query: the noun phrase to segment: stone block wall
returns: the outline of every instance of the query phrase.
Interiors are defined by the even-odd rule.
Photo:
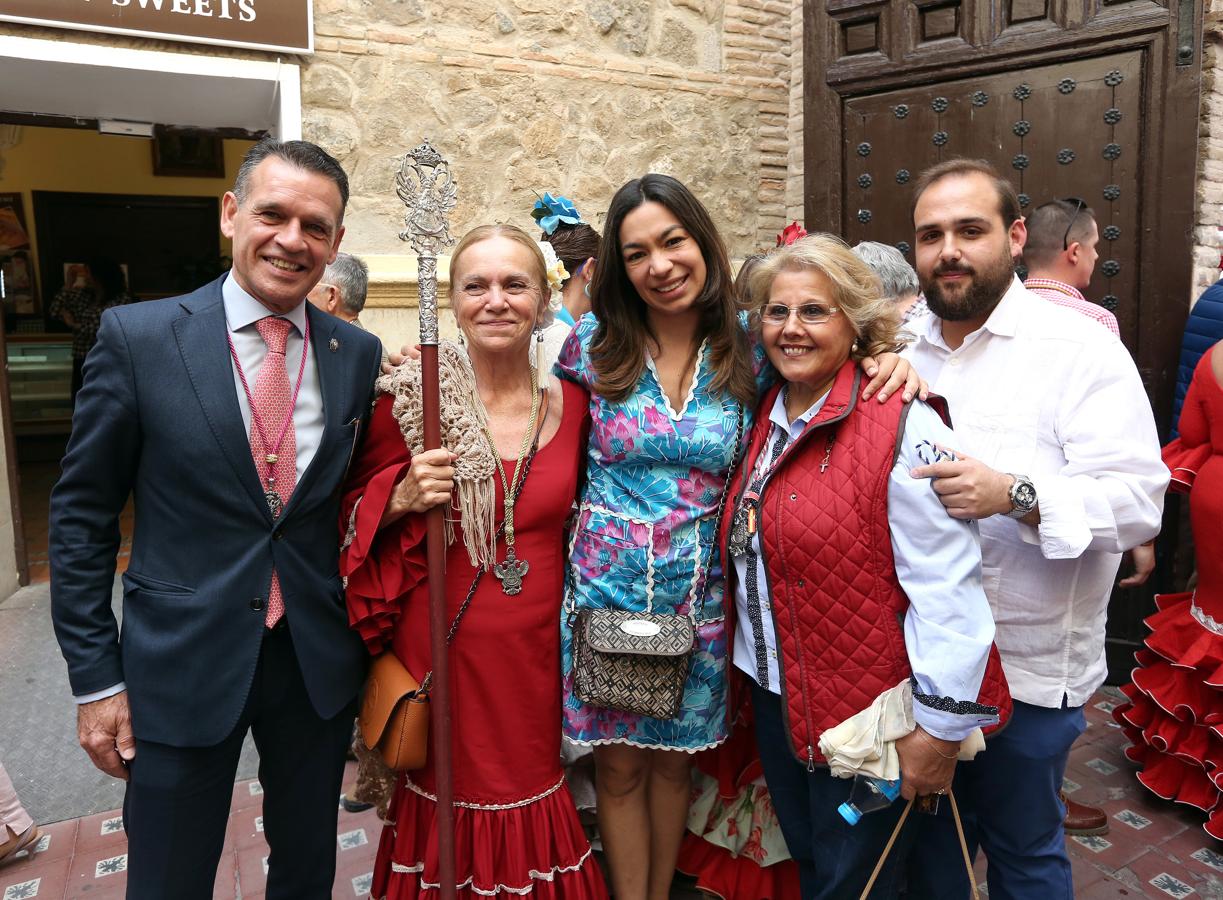
[[[789,150],[786,193],[786,222],[795,220],[804,221],[804,189],[803,84],[803,29],[804,17],[802,0],[793,0],[790,21],[791,64],[789,82]]]
[[[314,0],[316,54],[284,57],[302,68],[303,135],[339,157],[353,182],[344,247],[371,262],[370,324],[393,347],[415,335],[416,293],[405,244],[398,240],[404,208],[394,192],[394,176],[403,153],[427,137],[451,161],[461,194],[452,224],[456,236],[476,224],[499,220],[529,227],[535,192],[562,191],[599,227],[612,194],[626,180],[652,170],[672,174],[689,184],[711,211],[734,258],[770,246],[789,219],[802,217],[801,0],[581,0],[573,4],[528,0]],[[0,24],[0,34],[245,59],[271,59],[273,54],[120,36]]]
[[[1207,0],[1205,12],[1202,67],[1201,106],[1198,153],[1198,171],[1194,241],[1192,303],[1209,284],[1219,279],[1223,249],[1223,0]]]
[[[316,55],[303,62],[304,134],[335,152],[353,177],[353,196],[348,217],[348,248],[362,254],[399,254],[402,206],[392,190],[398,156],[427,136],[451,161],[461,192],[454,222],[456,233],[489,220],[527,225],[535,191],[554,190],[569,195],[597,226],[614,191],[628,179],[652,170],[672,174],[691,185],[712,212],[735,257],[769,244],[786,221],[791,149],[792,12],[796,0],[589,0],[571,5],[523,0],[315,0]]]

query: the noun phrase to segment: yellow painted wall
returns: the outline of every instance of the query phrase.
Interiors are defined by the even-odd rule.
[[[224,140],[225,177],[217,179],[155,176],[152,171],[151,139],[98,134],[91,130],[58,128],[22,127],[18,143],[1,151],[4,163],[0,172],[0,193],[19,192],[23,193],[26,222],[32,234],[32,257],[38,261],[37,224],[34,220],[32,190],[74,192],[221,197],[230,186],[244,154],[253,142],[244,140]],[[230,242],[221,235],[221,253],[230,254]]]

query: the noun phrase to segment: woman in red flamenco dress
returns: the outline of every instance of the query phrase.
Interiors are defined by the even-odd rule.
[[[1125,755],[1142,767],[1137,779],[1156,795],[1199,808],[1209,814],[1203,830],[1223,841],[1223,664],[1223,351],[1218,343],[1199,360],[1180,417],[1180,439],[1165,448],[1164,458],[1173,472],[1173,490],[1191,487],[1190,512],[1196,551],[1198,582],[1195,592],[1156,596],[1158,611],[1145,621],[1151,632],[1136,656],[1139,666],[1132,672],[1132,682],[1122,689],[1130,701],[1114,710],[1114,715],[1132,742]]]
[[[419,680],[431,667],[423,508],[463,497],[463,466],[476,442],[494,473],[480,508],[495,514],[492,528],[505,527],[505,492],[491,459],[498,454],[512,493],[520,467],[524,473],[512,510],[516,558],[527,563],[517,594],[492,571],[484,571],[450,646],[456,877],[458,898],[529,896],[538,900],[606,900],[606,889],[563,776],[560,760],[561,692],[559,617],[563,583],[564,527],[575,495],[587,424],[588,399],[582,389],[531,372],[532,333],[548,297],[545,262],[531,238],[519,229],[505,225],[476,228],[459,242],[451,261],[451,302],[466,342],[474,384],[463,402],[449,405],[445,364],[442,375],[444,435],[461,452],[431,451],[411,456],[404,438],[413,429],[408,367],[382,379],[367,438],[352,465],[344,499],[347,533],[341,557],[350,620],[374,654],[389,647]],[[398,775],[378,850],[371,894],[377,900],[412,900],[439,896],[435,774],[431,750],[425,768]],[[496,564],[508,559],[505,535],[479,541],[486,518],[465,508],[445,557],[448,618],[456,616],[478,572],[467,547],[490,548]],[[488,429],[470,428],[471,409],[486,408]],[[443,357],[462,374],[461,351],[443,346]],[[460,519],[448,502],[448,519]]]
[[[746,691],[730,690],[730,697],[743,697],[743,702],[730,701],[739,712],[732,717],[734,724],[727,742],[698,754],[694,762],[692,798],[687,826],[676,869],[696,879],[696,888],[719,900],[797,900],[801,895],[798,870],[787,849],[767,786],[764,782]],[[728,674],[732,681],[742,676],[734,671]]]

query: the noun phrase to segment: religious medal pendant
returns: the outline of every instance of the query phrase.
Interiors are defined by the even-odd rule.
[[[267,479],[267,487],[264,493],[265,498],[267,502],[271,513],[274,518],[278,518],[283,510],[283,502],[275,487],[275,477],[270,475]]]
[[[493,574],[502,582],[502,591],[510,597],[519,594],[522,589],[523,580],[529,569],[529,562],[516,558],[513,545],[507,545],[506,557],[503,563],[493,564]]]
[[[757,514],[755,502],[748,498],[733,515],[728,543],[728,547],[731,557],[744,556],[749,548],[750,542],[757,529]]]
[[[733,516],[729,535],[728,546],[729,553],[733,557],[744,555],[748,538],[747,529],[747,519],[746,510],[740,506]]]

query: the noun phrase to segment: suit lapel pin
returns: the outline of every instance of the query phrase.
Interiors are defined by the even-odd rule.
[[[338,339],[332,338],[329,343],[329,347],[330,351],[334,353],[339,349],[340,343]]]

